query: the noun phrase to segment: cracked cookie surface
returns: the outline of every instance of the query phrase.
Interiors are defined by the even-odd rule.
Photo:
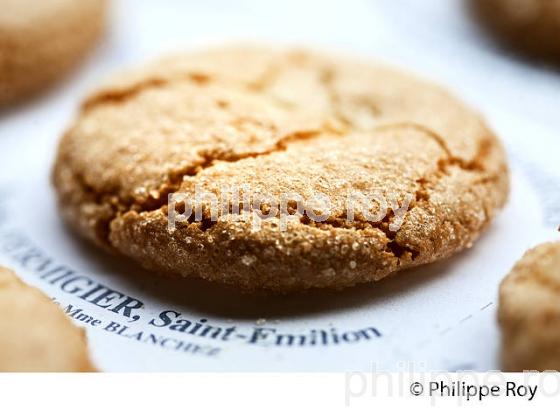
[[[89,359],[86,336],[84,330],[72,324],[63,311],[57,306],[45,295],[37,289],[25,284],[10,270],[0,267],[0,371],[5,372],[23,371],[28,372],[82,372],[95,370]]]
[[[316,287],[344,287],[380,279],[396,271],[441,259],[471,245],[508,197],[508,173],[503,148],[478,115],[438,87],[384,66],[297,50],[270,50],[254,47],[230,47],[163,59],[113,78],[86,99],[79,116],[61,140],[52,177],[64,218],[84,236],[105,248],[130,256],[149,269],[176,275],[192,275],[248,289],[268,289],[284,292]],[[246,193],[274,196],[295,192],[305,199],[319,192],[331,201],[329,218],[320,222],[304,217],[292,219],[282,231],[276,218],[264,219],[259,230],[252,229],[250,212],[210,219],[205,203],[202,221],[188,221],[168,230],[168,193],[194,194],[197,187],[221,197],[225,186],[244,186]],[[408,197],[411,201],[397,232],[390,229],[396,213],[374,223],[358,218],[348,222],[347,194],[369,195],[376,191],[402,205]]]
[[[500,287],[498,319],[502,332],[502,363],[505,371],[544,370],[560,370],[560,241],[542,244],[526,252],[524,256],[516,264],[508,275],[502,282]]]

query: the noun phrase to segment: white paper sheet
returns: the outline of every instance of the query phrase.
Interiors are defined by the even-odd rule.
[[[68,82],[35,101],[0,114],[0,263],[16,270],[23,279],[47,292],[87,330],[94,360],[100,369],[108,371],[223,370],[328,371],[498,369],[499,333],[495,321],[498,283],[529,246],[558,236],[556,229],[560,221],[560,144],[556,130],[560,129],[560,74],[549,69],[531,65],[500,52],[480,34],[459,1],[350,1],[336,5],[324,2],[240,2],[212,1],[203,3],[132,1],[117,2],[110,35],[93,57]],[[59,220],[49,177],[56,141],[70,121],[82,96],[107,73],[166,51],[237,39],[303,44],[379,58],[429,77],[443,84],[484,113],[507,147],[512,171],[512,190],[509,204],[473,248],[443,262],[413,270],[381,282],[339,292],[317,292],[291,296],[247,296],[223,287],[196,280],[170,280],[147,273],[131,262],[110,256],[77,239]],[[62,280],[51,284],[54,275],[40,277],[50,270],[81,278],[61,288]],[[34,317],[28,318],[27,326],[34,326]]]

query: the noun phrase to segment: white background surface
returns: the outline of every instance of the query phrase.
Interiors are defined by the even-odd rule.
[[[315,328],[356,329],[374,325],[384,336],[370,343],[319,348],[269,348],[241,343],[218,344],[223,350],[217,358],[194,357],[139,343],[96,329],[87,329],[95,361],[102,370],[364,370],[375,368],[401,370],[412,365],[416,370],[443,369],[497,369],[499,335],[495,321],[497,285],[526,247],[557,236],[556,227],[560,221],[560,144],[556,130],[560,129],[560,74],[549,68],[531,64],[501,52],[478,30],[459,0],[315,2],[211,1],[197,2],[131,0],[115,2],[110,31],[101,46],[74,75],[56,89],[31,102],[0,114],[0,184],[11,189],[1,194],[12,224],[52,257],[93,278],[144,301],[146,318],[164,309],[174,309],[195,320],[205,318],[218,325],[235,325],[249,333],[261,318],[281,332],[302,332]],[[338,293],[321,292],[285,297],[252,297],[196,281],[172,282],[139,273],[135,266],[89,249],[63,228],[57,216],[48,177],[57,140],[74,115],[82,96],[107,74],[166,52],[238,40],[306,45],[384,60],[439,82],[482,111],[507,146],[513,172],[513,187],[509,205],[473,249],[442,263],[415,270],[383,282]],[[60,293],[0,253],[0,262],[17,269],[24,279],[65,303],[81,304],[77,298]],[[110,311],[83,306],[104,321],[114,320]],[[201,343],[195,336],[183,339]],[[174,337],[176,332],[159,332]]]

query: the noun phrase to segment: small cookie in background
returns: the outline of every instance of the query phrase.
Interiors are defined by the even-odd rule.
[[[542,244],[526,252],[522,258],[502,282],[500,288],[498,318],[502,333],[502,362],[504,371],[543,370],[560,370],[560,242]]]
[[[56,305],[45,295],[37,289],[29,286],[24,283],[10,270],[0,267],[0,372],[85,372],[96,371],[89,359],[86,336],[84,330],[72,324],[60,308]]]
[[[513,49],[535,57],[553,61],[560,62],[560,0],[472,0],[472,10],[485,27],[504,43],[508,45]]]
[[[0,0],[0,107],[17,102],[48,86],[72,68],[93,45],[99,37],[104,28],[107,8],[107,0]]]
[[[236,286],[248,291],[269,290],[283,293],[311,288],[341,288],[382,279],[400,270],[440,260],[471,246],[508,197],[509,175],[505,153],[498,139],[476,112],[439,87],[383,65],[300,50],[286,50],[263,47],[226,47],[166,58],[116,77],[89,96],[77,118],[61,141],[52,177],[63,216],[72,227],[93,243],[131,258],[159,273],[198,277]],[[212,219],[212,201],[205,194],[196,206],[205,209],[203,218],[189,220],[169,230],[168,193],[195,199],[197,190],[219,197],[224,215]],[[330,204],[328,219],[312,218],[309,212],[281,228],[284,215],[278,207],[283,198],[316,198],[317,193]],[[383,193],[385,201],[402,206],[402,226],[393,211],[375,212],[379,219],[353,218],[348,199],[369,197],[374,193]],[[243,186],[244,198],[263,200],[260,206],[276,210],[255,230],[253,212],[228,212],[240,206],[231,192]],[[293,215],[298,207],[294,200],[284,205]]]

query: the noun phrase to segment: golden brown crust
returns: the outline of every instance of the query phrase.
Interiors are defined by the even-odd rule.
[[[80,60],[83,55],[99,37],[104,25],[107,5],[107,0],[45,0],[41,1],[27,0],[0,0],[0,73],[0,106],[14,103],[49,85],[65,73]]]
[[[500,288],[500,300],[498,316],[499,322],[502,332],[502,362],[505,371],[541,370],[560,370],[560,242],[553,242],[540,245],[528,251],[502,282]]]
[[[0,371],[9,372],[21,371],[28,372],[89,372],[95,370],[89,359],[86,338],[84,329],[76,327],[56,305],[45,295],[37,289],[24,284],[13,272],[0,266]]]
[[[173,274],[198,276],[250,289],[295,290],[313,287],[343,287],[383,278],[392,272],[443,258],[470,245],[508,197],[508,173],[503,148],[477,115],[439,88],[389,68],[302,51],[280,51],[247,47],[221,49],[164,59],[111,80],[87,99],[79,117],[61,141],[53,175],[62,214],[81,234],[107,248],[126,254],[149,268]],[[327,195],[333,206],[330,219],[318,224],[304,217],[290,224],[286,232],[279,231],[276,220],[266,220],[258,233],[250,230],[250,215],[224,216],[215,223],[204,221],[181,225],[170,233],[167,228],[167,194],[171,192],[193,194],[196,185],[219,196],[223,186],[250,184],[249,191],[274,195],[295,192],[307,199],[315,193]],[[392,215],[380,222],[345,222],[347,193],[368,194],[376,190],[401,202],[409,195],[413,199],[401,229],[396,234],[388,229]]]
[[[558,37],[560,30],[560,0],[472,0],[473,10],[482,23],[502,41],[516,50],[538,57],[560,62],[560,41]]]

